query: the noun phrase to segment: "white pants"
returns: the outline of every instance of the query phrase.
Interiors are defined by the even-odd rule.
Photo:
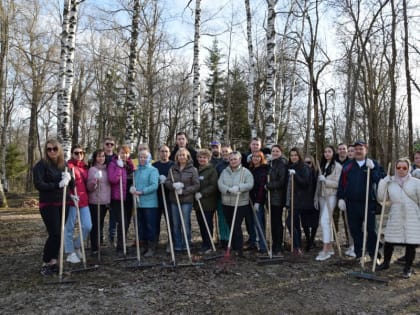
[[[330,243],[333,241],[332,232],[332,224],[331,226],[332,214],[334,209],[336,205],[337,200],[336,196],[332,195],[330,196],[321,197],[319,198],[320,210],[320,223],[322,230],[322,239],[324,244]]]

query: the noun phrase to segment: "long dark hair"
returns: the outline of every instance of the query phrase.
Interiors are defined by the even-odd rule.
[[[330,145],[326,146],[324,149],[325,152],[325,149],[330,148],[332,151],[333,152],[331,160],[326,169],[325,167],[328,161],[325,158],[324,153],[322,154],[320,166],[320,172],[325,176],[326,176],[330,175],[333,171],[335,167],[335,160],[336,152],[334,147]]]
[[[289,159],[288,164],[291,165],[293,164],[290,159],[290,153],[292,152],[296,152],[298,156],[299,162],[298,160],[297,164],[302,165],[303,163],[303,159],[301,151],[296,147],[294,147],[289,150]]]

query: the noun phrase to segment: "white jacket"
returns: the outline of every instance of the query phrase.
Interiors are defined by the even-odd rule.
[[[392,180],[388,185],[387,201],[390,205],[389,215],[385,231],[385,241],[390,243],[413,244],[420,244],[420,180],[412,177],[409,177],[404,183],[402,188],[397,182]],[[386,191],[386,184],[382,179],[379,183],[378,192],[378,200],[382,202]]]
[[[335,165],[332,173],[327,176],[325,182],[323,182],[317,181],[317,191],[316,195],[319,197],[336,196],[340,177],[342,169],[342,165],[335,161],[334,160]]]

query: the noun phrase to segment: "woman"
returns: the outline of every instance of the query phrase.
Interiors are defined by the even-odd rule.
[[[387,199],[391,205],[385,231],[384,260],[383,264],[378,267],[377,270],[384,270],[389,268],[391,259],[393,252],[394,245],[405,245],[405,265],[403,271],[403,278],[409,278],[412,273],[411,267],[415,258],[416,246],[420,244],[420,180],[411,176],[410,171],[410,161],[407,159],[400,159],[396,162],[395,169],[395,176],[391,177],[387,176],[379,182],[378,193],[378,200],[382,201],[387,193]]]
[[[180,210],[181,210],[184,222],[189,246],[191,243],[191,212],[195,193],[200,189],[200,184],[197,170],[193,165],[193,161],[189,152],[186,148],[181,148],[176,152],[174,163],[169,172],[165,185],[170,191],[170,197],[171,209],[173,220],[173,229],[175,249],[176,251],[180,251],[186,249],[186,244],[182,230],[182,226],[180,214]],[[177,196],[179,200],[181,209],[178,208]]]
[[[197,152],[197,158],[199,166],[198,171],[200,182],[200,190],[195,195],[194,209],[195,209],[202,239],[201,254],[208,254],[212,248],[211,246],[211,242],[198,202],[200,202],[204,212],[205,219],[208,225],[211,234],[213,237],[213,219],[217,204],[217,198],[218,190],[217,185],[218,175],[216,170],[210,162],[211,152],[206,149],[202,149]]]
[[[92,255],[98,251],[98,228],[100,229],[100,241],[102,242],[103,229],[104,225],[104,219],[106,215],[107,209],[111,199],[111,188],[108,180],[107,167],[105,161],[105,151],[101,149],[94,151],[92,157],[93,165],[89,168],[88,175],[87,187],[89,194],[89,205],[92,222],[92,229],[90,235]],[[98,207],[99,209],[99,217],[100,221],[98,226]]]
[[[282,155],[282,148],[276,144],[271,147],[271,165],[268,176],[266,187],[270,193],[271,219],[271,230],[273,246],[273,254],[277,256],[282,256],[283,248],[283,223],[282,219],[283,215],[283,208],[286,203],[287,181],[288,178],[287,173],[287,160]]]
[[[291,213],[292,183],[293,185],[293,207],[294,205],[293,214],[293,255],[298,256],[302,256],[301,243],[301,238],[300,217],[302,212],[306,209],[311,209],[313,206],[313,195],[311,185],[311,173],[309,167],[304,164],[300,151],[296,147],[289,150],[289,161],[288,165],[289,173],[288,198],[287,206],[290,210],[286,221],[288,228],[291,233]]]
[[[118,150],[118,155],[112,159],[112,160],[108,165],[108,178],[111,185],[111,196],[110,211],[116,219],[117,225],[117,246],[116,248],[117,254],[121,255],[124,251],[123,246],[123,239],[122,220],[124,220],[125,229],[124,234],[125,238],[128,230],[129,222],[131,218],[132,202],[126,199],[129,185],[129,177],[134,173],[134,166],[130,157],[130,149],[128,145],[121,145]],[[123,203],[123,217],[121,214],[121,199]],[[120,186],[120,185],[122,185],[122,192]]]
[[[264,155],[263,151],[258,151],[252,153],[250,164],[250,170],[253,176],[254,180],[254,186],[250,192],[250,196],[255,213],[262,229],[263,234],[262,236],[258,228],[257,229],[259,252],[261,253],[266,252],[267,249],[264,243],[265,233],[265,212],[264,207],[266,200],[266,192],[265,187],[267,182],[268,168],[267,162]]]
[[[305,235],[306,241],[306,246],[305,250],[310,251],[314,246],[315,237],[319,223],[319,207],[317,198],[315,197],[317,184],[318,172],[315,166],[315,162],[313,156],[308,156],[304,158],[304,163],[309,167],[311,179],[310,180],[311,183],[309,187],[310,193],[313,197],[314,203],[312,207],[307,209],[303,209],[301,216],[301,224]]]
[[[151,165],[150,152],[146,149],[140,149],[138,157],[139,165],[134,174],[135,186],[130,188],[130,192],[137,198],[137,218],[139,230],[138,231],[138,236],[142,246],[142,253],[147,257],[152,257],[155,253],[158,240],[158,233],[157,229],[159,217],[158,212],[158,198],[157,193],[159,182],[159,173],[157,169]]]
[[[238,198],[236,219],[233,225],[232,238],[232,242],[231,246],[238,256],[243,256],[243,238],[241,226],[243,219],[247,216],[252,218],[252,211],[249,204],[249,192],[254,185],[254,180],[251,172],[241,165],[241,154],[235,151],[230,154],[229,161],[229,166],[223,170],[218,180],[218,186],[222,196],[222,203],[225,217],[229,226],[232,226],[232,224],[236,201]]]
[[[75,182],[75,186],[74,190],[71,190],[71,195],[72,201],[69,209],[69,213],[65,225],[65,236],[64,243],[65,253],[68,254],[66,261],[72,263],[79,263],[82,256],[81,246],[83,241],[86,240],[88,235],[92,228],[92,224],[89,206],[89,200],[86,186],[88,177],[88,168],[84,161],[84,153],[81,145],[77,144],[71,148],[72,156],[68,162],[69,172],[74,175]],[[78,235],[75,240],[73,239],[75,226],[77,219],[77,208],[79,208],[80,220],[82,232],[82,239],[81,241]]]
[[[320,224],[322,229],[323,249],[319,253],[315,260],[322,261],[329,259],[334,253],[332,242],[333,241],[332,228],[333,220],[332,222],[333,211],[337,203],[337,190],[342,168],[341,164],[335,161],[335,150],[333,146],[327,146],[324,150],[320,166],[320,174],[318,177],[317,195],[315,199],[319,201],[320,217]]]
[[[59,253],[61,240],[61,224],[62,216],[63,188],[70,183],[71,177],[69,173],[65,172],[65,166],[64,153],[61,145],[56,139],[49,139],[44,146],[44,157],[34,166],[33,171],[34,186],[39,192],[39,207],[40,213],[48,233],[48,237],[44,246],[43,253],[43,264],[40,271],[42,275],[47,276],[58,271],[57,261]],[[66,205],[68,205],[70,199],[67,193]]]

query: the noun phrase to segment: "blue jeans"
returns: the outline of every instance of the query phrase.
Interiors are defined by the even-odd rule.
[[[257,223],[255,223],[255,227],[257,232],[259,249],[261,251],[265,251],[267,250],[263,240],[265,237],[265,211],[264,204],[260,204],[258,211],[256,213],[257,218],[260,224],[263,234],[262,236],[257,226]]]
[[[73,253],[75,248],[81,248],[81,242],[78,235],[74,241],[73,240],[74,229],[77,219],[76,207],[70,205],[68,216],[65,225],[65,233],[64,244],[66,253]],[[85,207],[80,208],[80,214],[82,234],[83,240],[86,240],[88,235],[92,228],[92,224],[90,212],[89,207],[85,205]]]
[[[182,228],[182,225],[180,216],[180,212],[178,208],[177,203],[171,203],[171,209],[173,221],[173,230],[175,250],[181,250],[186,249],[186,245]],[[188,243],[191,244],[191,221],[192,203],[181,203],[181,210],[184,221],[187,237]]]
[[[160,217],[158,208],[137,208],[137,212],[138,228],[139,228],[138,235],[140,241],[146,241],[157,242],[157,222]]]

